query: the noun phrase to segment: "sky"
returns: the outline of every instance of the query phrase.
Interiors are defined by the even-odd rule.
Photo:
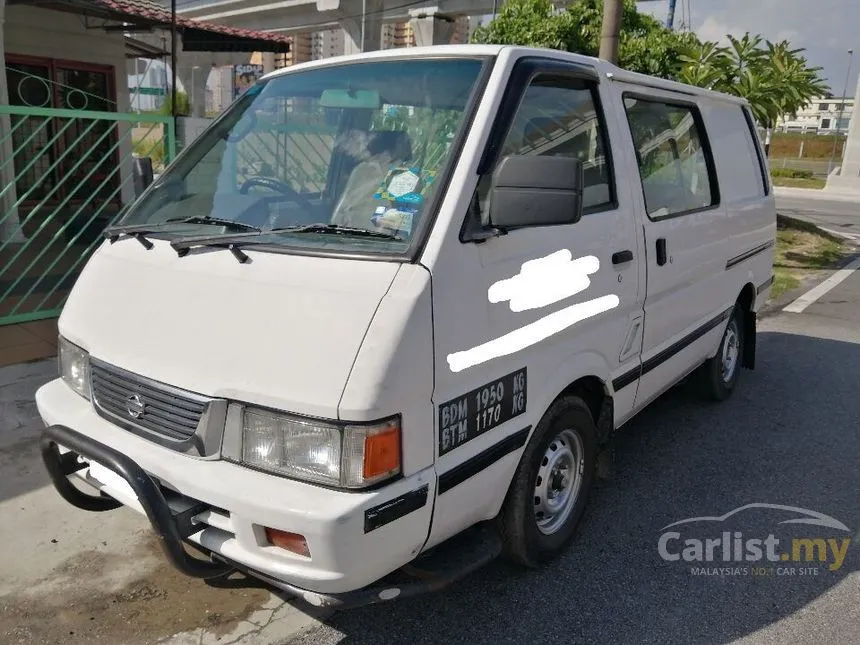
[[[860,3],[855,0],[676,0],[675,27],[690,22],[686,8],[689,3],[693,29],[702,40],[723,41],[726,34],[741,36],[748,31],[752,34],[759,34],[772,41],[788,40],[795,48],[806,48],[805,54],[811,65],[824,68],[821,74],[830,85],[832,93],[838,96],[843,93],[849,60],[848,49],[854,49],[856,53],[851,68],[847,95],[854,96],[860,69]],[[639,10],[654,15],[664,22],[668,12],[668,0],[656,0],[639,3]]]

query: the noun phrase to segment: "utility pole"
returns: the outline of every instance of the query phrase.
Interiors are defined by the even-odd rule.
[[[599,57],[613,64],[617,63],[618,47],[619,38],[623,8],[623,0],[604,0],[604,8],[599,53]]]
[[[172,112],[171,113],[175,125],[178,116],[176,91],[177,79],[177,34],[176,13],[177,5],[176,0],[171,0],[171,55],[170,59],[171,69],[171,74],[172,78],[170,91]]]
[[[669,0],[668,15],[666,23],[666,27],[671,30],[673,29],[675,12],[676,6],[676,0]]]

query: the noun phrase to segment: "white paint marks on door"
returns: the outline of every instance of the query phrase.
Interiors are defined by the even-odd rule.
[[[570,251],[564,249],[545,257],[524,262],[518,275],[497,282],[490,286],[488,293],[488,302],[495,303],[508,301],[511,311],[518,312],[546,307],[586,290],[590,285],[589,275],[599,271],[599,260],[594,256],[587,256],[573,260]],[[610,310],[618,306],[620,301],[617,295],[612,294],[572,305],[550,314],[511,332],[470,349],[449,354],[446,359],[452,372],[458,372],[501,356],[509,355],[538,343],[582,321]]]
[[[499,281],[490,286],[488,293],[489,302],[494,303],[508,301],[512,313],[544,307],[565,299],[587,289],[590,285],[589,275],[595,273],[599,268],[599,259],[594,256],[588,256],[573,260],[571,252],[565,249],[542,258],[528,261],[522,264],[520,273],[510,278]]]

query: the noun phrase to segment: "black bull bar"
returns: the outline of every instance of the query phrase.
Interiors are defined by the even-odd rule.
[[[295,595],[312,606],[342,609],[373,604],[440,590],[496,558],[501,553],[501,544],[496,533],[487,526],[479,525],[466,532],[458,539],[452,539],[397,571],[366,587],[348,592],[328,594],[303,589],[242,565],[188,541],[188,537],[202,529],[191,521],[193,517],[210,508],[208,504],[185,498],[192,505],[185,510],[173,512],[160,485],[131,458],[93,439],[62,425],[52,425],[42,431],[40,445],[43,462],[57,491],[67,502],[83,510],[101,512],[122,507],[122,503],[103,493],[98,496],[87,494],[72,484],[68,476],[88,466],[79,460],[79,456],[96,462],[114,471],[130,485],[150,522],[164,553],[174,567],[189,576],[202,579],[219,578],[237,571]],[[184,547],[185,542],[209,556],[211,560],[203,560],[188,553]],[[70,451],[60,455],[59,446]]]

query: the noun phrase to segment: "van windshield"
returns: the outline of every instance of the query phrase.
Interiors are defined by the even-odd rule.
[[[389,254],[404,254],[424,228],[438,185],[443,184],[451,149],[466,119],[466,112],[484,64],[483,58],[403,59],[335,65],[288,73],[259,82],[248,90],[156,180],[152,189],[131,206],[118,225],[143,226],[156,237],[229,236],[260,229],[252,243],[296,248]]]

